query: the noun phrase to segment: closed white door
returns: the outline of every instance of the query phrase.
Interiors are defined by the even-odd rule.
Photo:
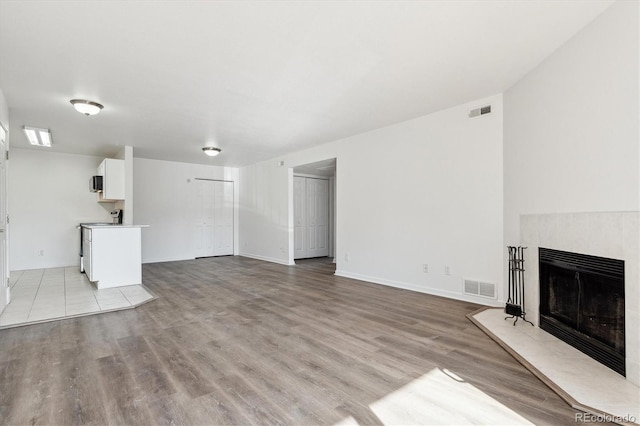
[[[233,182],[219,181],[213,181],[214,193],[214,215],[214,234],[213,238],[214,246],[214,256],[229,255],[233,255],[233,233],[234,217],[233,203],[234,199],[233,194]]]
[[[218,181],[195,179],[195,229],[196,257],[207,257],[233,254],[233,212],[233,182]]]
[[[328,180],[320,179],[307,178],[306,183],[306,197],[307,201],[306,205],[307,223],[307,257],[315,257],[328,256],[329,252],[328,242],[329,230],[329,201]]]
[[[306,195],[306,178],[295,176],[294,179],[294,258],[297,259],[306,257],[306,211],[305,207]]]
[[[6,153],[7,148],[6,141],[6,132],[0,124],[0,313],[10,301],[10,289],[8,285],[8,266],[7,235],[8,231],[7,216],[7,176]]]
[[[195,206],[194,210],[195,216],[195,245],[196,257],[202,257],[213,256],[213,238],[214,234],[213,211],[213,188],[210,181],[202,180],[195,180]]]
[[[294,259],[329,256],[329,181],[325,179],[294,177],[294,255]]]

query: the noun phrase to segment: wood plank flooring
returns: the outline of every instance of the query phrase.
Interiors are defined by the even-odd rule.
[[[0,424],[123,424],[140,425],[163,424],[333,424],[346,420],[363,424],[382,424],[390,422],[383,414],[398,408],[387,401],[408,401],[419,396],[421,401],[406,412],[406,422],[449,424],[456,423],[481,424],[494,423],[482,407],[488,402],[533,424],[574,424],[574,410],[464,317],[478,305],[335,277],[334,266],[325,259],[301,261],[295,268],[239,257],[225,257],[143,265],[143,281],[159,298],[136,309],[0,331]],[[424,394],[416,394],[416,385],[425,383]],[[450,408],[445,407],[446,397],[455,402]],[[479,405],[477,411],[468,407],[475,400]]]

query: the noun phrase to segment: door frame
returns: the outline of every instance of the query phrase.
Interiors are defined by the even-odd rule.
[[[329,257],[333,256],[333,263],[336,263],[339,237],[338,217],[339,215],[338,205],[339,185],[339,160],[337,154],[329,157],[306,161],[298,163],[287,168],[287,191],[288,195],[287,202],[287,213],[288,219],[287,223],[288,239],[288,265],[292,266],[296,265],[294,257],[295,253],[295,242],[294,193],[294,168],[302,165],[309,164],[332,159],[336,159],[336,168],[334,178],[320,177],[324,179],[329,179],[329,223],[330,227],[329,238]],[[318,176],[310,175],[306,175],[303,173],[295,173],[298,176],[318,178]]]
[[[327,229],[328,236],[327,234],[328,253],[327,257],[333,257],[333,249],[332,245],[334,228],[333,227],[333,213],[332,208],[334,201],[332,198],[334,194],[332,186],[335,180],[333,177],[329,177],[309,174],[299,173],[294,173],[293,178],[298,177],[308,179],[324,180],[327,181]],[[295,193],[293,194],[294,200],[294,208],[293,212],[294,216],[294,261],[295,259]],[[305,216],[307,215],[306,202],[306,181],[305,184]],[[313,258],[311,257],[304,257],[297,260],[302,260],[306,258]]]

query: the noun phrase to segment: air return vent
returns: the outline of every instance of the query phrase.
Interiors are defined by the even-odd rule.
[[[469,118],[472,118],[491,113],[491,105],[489,105],[482,107],[473,109],[469,111]]]
[[[482,297],[496,299],[495,284],[491,283],[488,283],[465,279],[463,292],[470,295]]]

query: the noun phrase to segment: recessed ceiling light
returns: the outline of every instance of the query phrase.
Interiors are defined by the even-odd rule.
[[[220,155],[221,150],[220,148],[212,147],[203,147],[202,149],[205,154],[212,157],[217,156],[219,153]]]
[[[87,115],[94,115],[98,113],[103,109],[103,105],[98,103],[86,100],[78,99],[74,99],[70,101],[70,102],[78,112]]]
[[[51,131],[48,129],[44,129],[27,126],[23,126],[23,130],[25,134],[31,145],[38,146],[51,147],[52,143]]]

